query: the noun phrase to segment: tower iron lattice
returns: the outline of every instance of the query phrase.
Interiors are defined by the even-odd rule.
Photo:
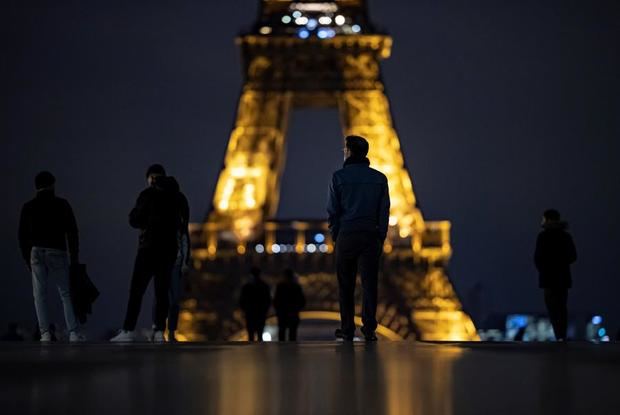
[[[361,135],[369,141],[371,166],[383,172],[388,177],[391,203],[388,235],[384,248],[380,281],[379,334],[389,338],[414,338],[426,340],[476,340],[474,324],[465,312],[447,276],[446,268],[452,252],[449,221],[426,221],[417,203],[411,179],[403,158],[397,133],[393,126],[389,103],[382,80],[379,62],[391,55],[392,37],[377,31],[369,19],[365,0],[348,0],[325,2],[261,0],[257,20],[250,30],[236,38],[242,53],[245,79],[238,105],[236,118],[214,194],[212,207],[203,224],[192,224],[194,271],[188,282],[188,294],[182,305],[179,333],[189,340],[242,338],[242,315],[236,304],[242,280],[251,264],[261,266],[268,280],[274,281],[283,268],[291,266],[297,273],[309,301],[302,318],[308,320],[335,320],[338,315],[337,283],[334,273],[333,243],[322,220],[277,221],[273,219],[278,206],[281,175],[285,164],[287,123],[291,109],[302,107],[334,107],[339,110],[343,135]]]

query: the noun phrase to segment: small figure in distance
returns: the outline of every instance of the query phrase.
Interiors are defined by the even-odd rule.
[[[139,245],[132,277],[126,315],[122,330],[109,341],[116,342],[132,342],[136,339],[134,331],[140,311],[143,296],[151,279],[154,278],[155,298],[155,305],[152,341],[156,343],[165,343],[164,333],[169,309],[169,294],[170,282],[173,266],[178,253],[177,237],[181,221],[178,192],[166,176],[165,168],[158,164],[154,164],[147,169],[146,176],[148,187],[140,193],[135,206],[130,212],[129,221],[132,227],[140,230]]]
[[[180,190],[179,184],[176,179],[172,177],[167,177],[176,192],[179,200],[180,216],[180,227],[177,233],[177,239],[178,249],[176,258],[171,276],[169,295],[168,334],[168,340],[171,342],[177,342],[176,333],[180,309],[179,303],[182,295],[183,281],[183,277],[188,274],[190,267],[191,252],[190,248],[189,223],[189,218],[190,214],[188,201],[184,194]]]
[[[543,289],[545,302],[553,329],[557,341],[566,341],[568,313],[567,308],[568,291],[572,286],[572,280],[570,265],[576,261],[577,257],[576,249],[572,238],[567,230],[568,224],[561,220],[560,213],[554,209],[548,209],[543,214],[542,226],[543,230],[538,234],[534,259],[535,265],[539,273],[539,287]]]
[[[21,335],[19,331],[19,327],[17,323],[13,322],[9,323],[7,328],[7,332],[1,336],[0,337],[0,341],[23,341],[24,339],[22,335]]]
[[[279,341],[285,341],[287,332],[289,341],[296,341],[297,337],[297,331],[299,323],[299,312],[305,307],[305,299],[301,285],[297,282],[295,274],[292,269],[285,269],[283,281],[277,285],[273,302],[278,322],[278,337]]]
[[[339,297],[341,321],[341,328],[336,330],[335,337],[352,342],[355,333],[354,314],[355,310],[354,299],[355,284],[359,264],[363,293],[362,316],[363,325],[362,332],[367,341],[377,341],[375,332],[377,325],[376,317],[379,263],[384,241],[387,235],[390,204],[388,182],[384,174],[369,167],[370,162],[366,156],[369,150],[369,143],[362,137],[348,135],[345,139],[344,156],[344,167],[333,174],[329,189],[329,199],[327,208],[329,228],[335,243],[337,276],[339,288]]]
[[[267,283],[262,280],[261,275],[261,270],[257,267],[252,267],[250,271],[251,277],[251,281],[247,282],[241,289],[240,302],[240,307],[244,313],[246,321],[246,327],[249,341],[257,341],[262,342],[262,335],[264,330],[267,313],[271,304],[271,300],[270,289]]]
[[[55,177],[49,171],[42,171],[35,176],[36,197],[24,205],[21,212],[18,234],[22,255],[32,276],[34,301],[40,334],[40,341],[44,343],[52,342],[47,301],[47,288],[48,282],[57,286],[62,301],[65,320],[70,342],[84,342],[86,338],[80,331],[71,297],[69,275],[70,265],[79,264],[79,247],[78,228],[72,208],[68,201],[55,195]]]

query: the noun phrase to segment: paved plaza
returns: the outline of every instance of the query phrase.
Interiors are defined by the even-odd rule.
[[[262,344],[228,343],[162,345],[65,344],[7,343],[0,345],[0,414],[84,414],[88,415],[161,414],[424,414],[620,414],[620,345],[616,344],[421,343],[384,341],[375,344],[324,342],[292,344],[266,343]]]

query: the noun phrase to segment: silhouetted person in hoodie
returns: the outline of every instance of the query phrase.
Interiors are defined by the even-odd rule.
[[[357,271],[359,265],[363,292],[362,317],[363,324],[362,331],[367,342],[377,340],[375,333],[377,325],[376,317],[379,262],[384,240],[387,234],[390,204],[388,182],[384,174],[369,167],[370,162],[366,156],[369,150],[368,142],[364,138],[357,136],[349,136],[345,138],[344,158],[344,167],[334,173],[329,188],[329,199],[327,208],[329,228],[335,243],[337,276],[338,280],[341,323],[341,328],[336,331],[336,337],[349,341],[353,340],[355,331],[354,318],[354,294]]]
[[[71,342],[85,341],[85,337],[78,332],[79,326],[70,294],[69,265],[78,264],[79,244],[77,223],[72,209],[68,201],[55,195],[55,178],[50,172],[42,171],[35,176],[36,197],[23,206],[19,225],[19,240],[23,258],[32,274],[33,294],[41,342],[52,342],[47,302],[47,285],[51,284],[57,287],[62,301],[67,330]]]
[[[177,238],[181,220],[178,191],[167,177],[163,166],[156,164],[149,167],[146,176],[149,187],[140,193],[135,206],[131,211],[129,217],[129,222],[132,227],[140,230],[139,245],[131,281],[130,291],[125,320],[122,330],[110,341],[117,342],[130,342],[135,340],[134,332],[141,306],[143,296],[150,280],[154,277],[155,299],[155,308],[152,341],[159,343],[165,342],[164,335],[169,308],[169,292],[172,269],[177,255],[178,245]]]
[[[278,321],[278,337],[279,341],[285,341],[288,333],[288,340],[293,341],[297,340],[297,330],[299,323],[299,312],[305,307],[305,299],[302,288],[296,280],[294,272],[290,269],[286,269],[284,273],[284,280],[277,285],[273,303]]]
[[[271,304],[270,287],[260,278],[261,270],[256,267],[252,267],[250,271],[252,279],[243,286],[241,290],[240,301],[240,307],[244,313],[246,321],[246,327],[249,341],[257,341],[261,342],[268,310]]]
[[[555,336],[558,341],[565,341],[567,329],[567,305],[568,291],[572,284],[570,265],[576,261],[577,257],[576,249],[571,235],[567,231],[567,223],[561,220],[560,214],[557,210],[549,209],[543,213],[542,230],[538,235],[534,259],[536,267],[539,273],[539,285],[544,291],[544,297],[550,320],[554,330]]]

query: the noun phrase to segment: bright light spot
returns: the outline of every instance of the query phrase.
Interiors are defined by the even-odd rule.
[[[600,328],[598,331],[598,335],[601,337],[605,336],[606,335],[606,331],[605,328]]]
[[[331,24],[332,20],[331,17],[327,16],[321,16],[318,21],[319,23],[323,25],[327,25]]]
[[[238,245],[237,248],[237,253],[241,255],[245,254],[246,252],[246,247],[243,245]]]
[[[317,249],[316,245],[312,244],[308,244],[306,250],[307,248],[307,252],[311,253],[315,253]]]
[[[309,37],[310,33],[308,30],[304,29],[303,29],[298,32],[298,37],[302,39],[307,39]]]
[[[272,339],[272,337],[270,333],[268,332],[263,332],[262,336],[262,340],[266,342],[270,342]]]
[[[597,325],[602,323],[602,317],[598,315],[594,316],[593,316],[592,320],[591,320],[593,324]]]
[[[281,244],[279,245],[280,247],[280,252],[284,253],[288,252],[286,251],[288,250],[286,245],[285,244]]]
[[[304,25],[308,24],[309,20],[307,17],[303,16],[302,17],[296,18],[295,21],[296,24],[301,26]]]
[[[326,30],[324,29],[320,29],[317,34],[317,36],[321,39],[323,39],[327,38],[328,35]]]
[[[339,15],[335,17],[335,23],[340,26],[344,24],[346,20],[344,16],[340,15]]]
[[[314,238],[315,242],[319,243],[323,243],[325,241],[325,237],[322,233],[318,233],[314,235]]]
[[[307,24],[307,28],[310,30],[314,30],[317,27],[318,23],[316,19],[309,19]]]
[[[389,225],[391,226],[395,226],[398,222],[398,218],[395,216],[390,216],[389,219]]]
[[[399,236],[402,238],[405,238],[409,236],[409,230],[405,229],[401,229],[399,232]]]
[[[357,25],[353,25],[351,28],[354,33],[358,33],[361,32],[361,28],[360,26],[356,24]]]
[[[280,246],[277,244],[273,244],[272,247],[272,252],[277,254],[280,253]]]
[[[324,244],[321,244],[319,247],[320,252],[323,253],[327,253],[329,249],[328,245]]]
[[[609,336],[603,336],[601,339],[601,341],[605,342],[609,342],[610,340]]]
[[[292,18],[290,16],[286,15],[281,18],[283,19],[281,19],[284,24],[289,24],[292,20]]]
[[[272,32],[272,28],[268,26],[264,26],[260,28],[259,31],[261,34],[266,35],[270,34]]]
[[[264,249],[265,250],[263,245],[261,244],[257,244],[255,247],[256,252],[260,254],[264,253]]]
[[[300,11],[296,11],[292,13],[292,15],[294,18],[298,18],[302,16],[302,13]]]

